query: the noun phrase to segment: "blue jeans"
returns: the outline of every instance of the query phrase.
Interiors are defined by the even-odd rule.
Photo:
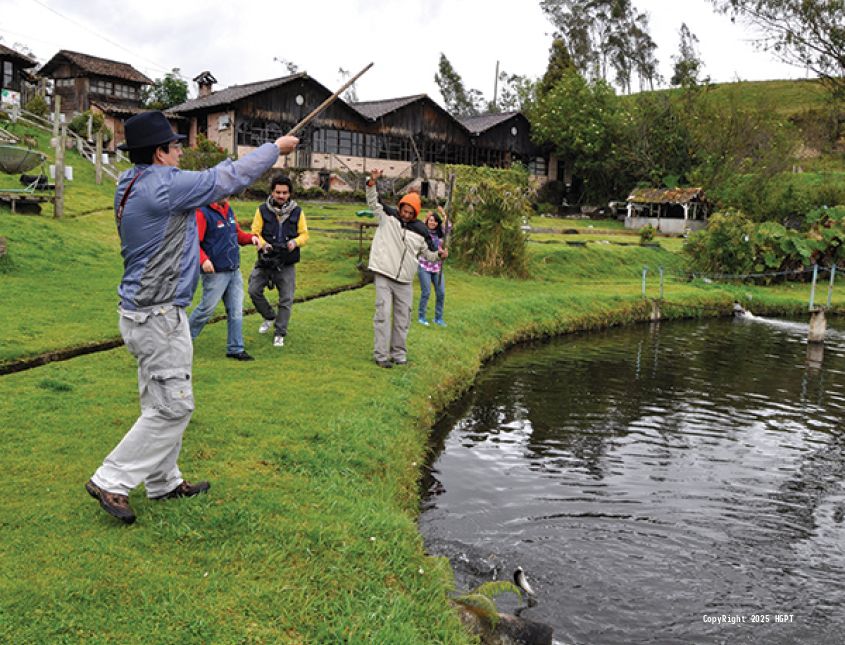
[[[418,311],[419,318],[426,318],[426,312],[432,284],[434,285],[436,297],[435,310],[435,320],[441,320],[443,317],[445,298],[445,280],[442,269],[438,272],[429,272],[418,266],[418,276],[420,284],[420,295]]]
[[[244,343],[242,331],[243,315],[243,280],[239,269],[236,270],[201,274],[203,291],[200,304],[194,309],[189,318],[190,333],[192,340],[198,336],[212,315],[218,303],[223,299],[227,317],[227,354],[234,354],[244,351]]]

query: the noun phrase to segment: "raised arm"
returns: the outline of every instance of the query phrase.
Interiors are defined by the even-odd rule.
[[[284,136],[277,139],[275,143],[266,143],[237,161],[225,160],[213,168],[202,171],[175,171],[169,194],[171,211],[176,212],[197,208],[209,203],[217,201],[231,194],[236,194],[260,178],[262,174],[274,165],[280,154],[285,155],[293,151],[300,141],[295,137]]]
[[[385,216],[384,208],[378,200],[377,185],[377,180],[383,175],[383,171],[377,169],[373,169],[370,174],[370,178],[366,183],[366,188],[365,192],[368,208],[373,212],[374,216],[380,220]]]

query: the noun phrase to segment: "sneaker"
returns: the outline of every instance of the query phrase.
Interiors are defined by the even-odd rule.
[[[429,321],[425,318],[423,317],[419,317],[418,319],[418,323],[424,326],[428,326],[430,325]]]
[[[228,353],[225,355],[229,358],[234,359],[241,361],[252,361],[255,359],[245,351],[242,351],[237,353]]]
[[[128,524],[134,523],[136,519],[135,514],[128,501],[128,496],[120,494],[111,493],[102,489],[90,480],[85,485],[86,491],[94,498],[98,500],[102,508],[109,514]]]
[[[376,364],[380,367],[385,368],[392,368],[394,363],[390,360],[375,360]]]
[[[273,343],[274,347],[283,347],[284,345],[284,336],[279,335],[275,335]]]
[[[439,326],[442,327],[446,327],[447,325],[443,319],[441,318],[435,318],[434,323]]]
[[[188,482],[183,480],[178,486],[166,494],[149,498],[155,500],[162,500],[185,497],[191,497],[208,491],[210,487],[210,483],[206,481],[199,482],[195,484],[191,484]]]
[[[409,361],[408,360],[407,358],[399,359],[394,359],[396,358],[392,359],[394,365],[398,365],[400,366],[407,365]]]
[[[268,332],[271,328],[273,324],[274,320],[264,320],[259,328],[259,332],[260,334],[264,334]]]

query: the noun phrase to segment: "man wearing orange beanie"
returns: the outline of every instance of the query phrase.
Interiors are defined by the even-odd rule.
[[[418,193],[408,193],[400,200],[398,216],[388,215],[378,200],[376,182],[383,172],[379,170],[373,170],[367,183],[366,194],[368,206],[379,221],[372,243],[368,267],[375,275],[376,307],[374,319],[374,360],[381,367],[388,368],[407,363],[406,340],[411,318],[412,298],[412,283],[417,270],[420,255],[430,261],[437,261],[447,257],[448,253],[445,249],[437,251],[430,249],[424,231],[415,226],[422,204]]]

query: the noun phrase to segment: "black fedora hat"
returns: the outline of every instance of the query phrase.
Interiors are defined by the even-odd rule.
[[[185,135],[175,133],[162,111],[148,111],[133,116],[124,123],[125,142],[117,147],[121,150],[128,150],[152,147],[186,139]]]

